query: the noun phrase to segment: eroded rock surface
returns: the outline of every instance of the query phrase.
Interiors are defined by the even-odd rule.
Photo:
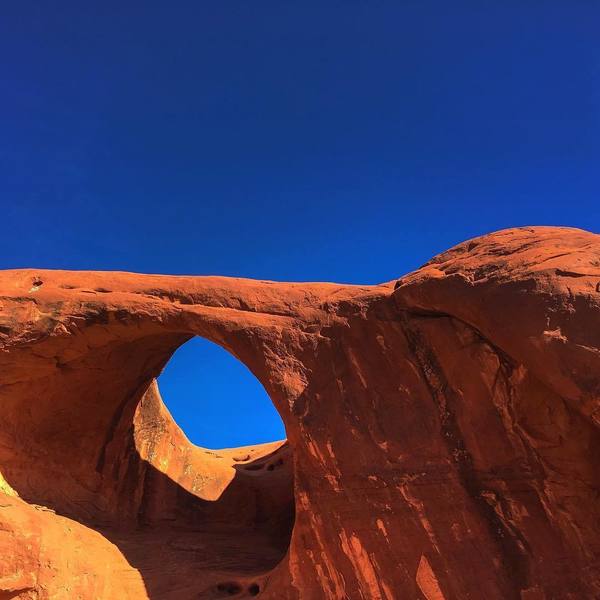
[[[223,278],[28,270],[0,271],[0,599],[70,599],[179,600],[253,596],[274,600],[508,599],[533,600],[600,598],[600,236],[574,229],[534,227],[503,231],[460,244],[398,281],[375,286],[279,283]],[[286,426],[288,442],[213,452],[190,445],[164,408],[155,380],[176,348],[196,334],[222,345],[249,367],[266,388]]]

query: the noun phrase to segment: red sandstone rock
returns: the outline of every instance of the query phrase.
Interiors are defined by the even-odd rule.
[[[574,600],[600,598],[600,236],[574,229],[537,227],[508,230],[460,244],[399,281],[377,286],[278,283],[210,277],[175,277],[110,273],[21,270],[0,272],[0,599],[198,599],[259,596],[269,600],[514,599]],[[247,365],[265,387],[285,422],[289,442],[217,452],[190,445],[164,407],[154,380],[175,349],[196,334],[222,345]]]

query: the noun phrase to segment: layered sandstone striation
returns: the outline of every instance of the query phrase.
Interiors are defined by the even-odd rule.
[[[460,244],[402,279],[377,286],[279,283],[214,277],[180,277],[113,273],[21,270],[0,272],[0,599],[175,600],[258,597],[271,600],[513,599],[526,600],[591,599],[600,597],[600,236],[574,229],[537,227],[502,231]],[[220,344],[248,366],[264,386],[286,425],[287,442],[217,452],[191,446],[163,405],[155,380],[174,351],[196,334]]]

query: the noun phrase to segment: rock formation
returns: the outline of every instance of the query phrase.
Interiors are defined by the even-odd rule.
[[[19,270],[0,272],[0,599],[175,600],[258,597],[271,600],[444,600],[463,599],[576,600],[600,598],[600,236],[575,229],[538,227],[503,231],[460,244],[400,280],[376,286],[280,283],[213,277],[179,277],[120,273]],[[264,386],[285,423],[288,442],[219,451],[191,446],[163,406],[155,380],[175,349],[196,334],[220,344],[248,366]]]

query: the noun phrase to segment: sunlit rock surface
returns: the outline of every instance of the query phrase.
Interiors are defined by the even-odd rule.
[[[537,227],[502,231],[458,245],[402,279],[377,286],[278,283],[214,277],[183,277],[109,273],[24,270],[0,272],[0,599],[175,600],[226,598],[392,600],[516,599],[523,600],[594,599],[600,595],[600,236],[574,229]],[[215,452],[191,445],[165,410],[155,380],[173,352],[195,334],[219,343],[247,365],[266,388],[286,426],[289,441]]]

